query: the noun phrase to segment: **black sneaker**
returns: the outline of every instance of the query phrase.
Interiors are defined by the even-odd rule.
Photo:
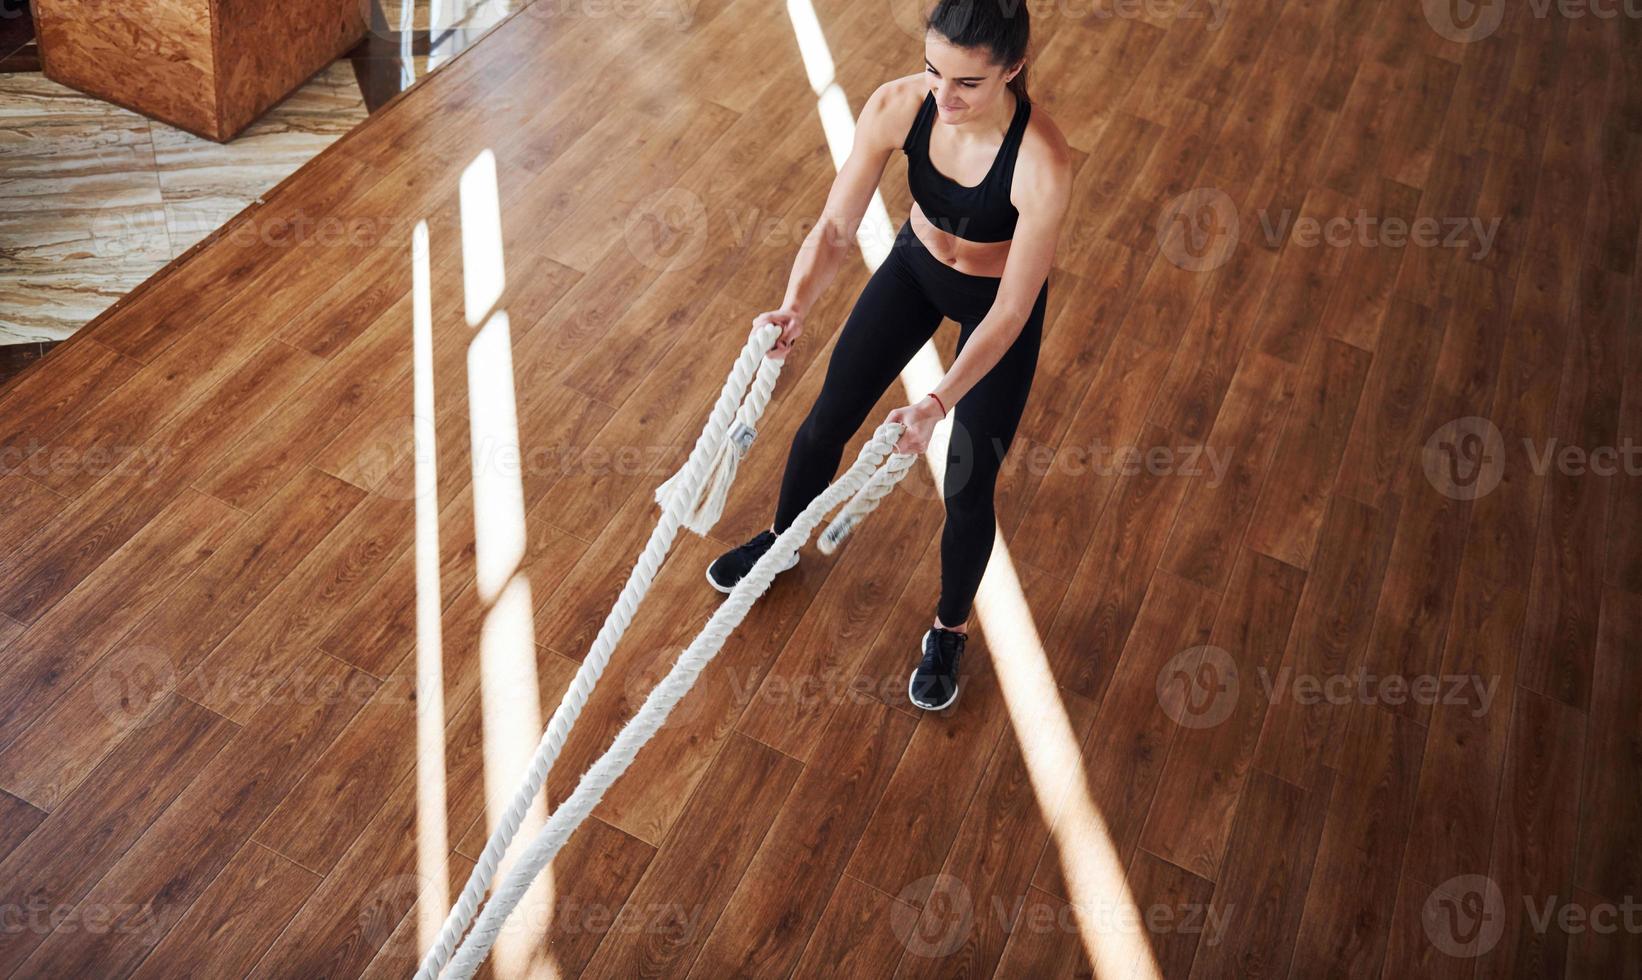
[[[936,627],[925,632],[922,642],[923,657],[909,680],[908,696],[912,704],[926,710],[941,710],[950,706],[957,698],[959,686],[959,664],[967,638],[966,634]]]
[[[709,565],[706,571],[706,577],[709,583],[720,592],[729,593],[776,541],[777,535],[769,529],[765,529],[747,542],[723,554]],[[797,564],[799,555],[795,552],[787,563],[777,568],[777,572],[784,571]]]

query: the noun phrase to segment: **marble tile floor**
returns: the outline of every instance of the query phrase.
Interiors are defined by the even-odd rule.
[[[375,10],[370,31],[356,48],[321,71],[227,145],[211,142],[52,82],[24,57],[32,45],[11,17],[6,65],[23,67],[0,72],[0,385],[55,343],[61,341],[352,128],[397,93],[434,70],[522,5],[521,0],[488,0],[466,5],[443,0],[419,0],[407,11],[392,2]]]

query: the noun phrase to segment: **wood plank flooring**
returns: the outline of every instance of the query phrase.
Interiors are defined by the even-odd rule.
[[[779,581],[562,853],[486,975],[619,977],[1642,976],[1642,178],[1642,20],[1522,2],[1487,8],[1469,41],[1436,5],[1373,0],[1237,0],[1202,11],[1097,4],[1095,17],[1035,6],[1032,94],[1076,149],[1075,201],[1057,253],[1037,382],[997,497],[1002,541],[976,612],[962,699],[941,715],[911,709],[903,691],[939,585],[941,508],[922,467],[837,557],[813,551]],[[788,4],[707,0],[678,18],[535,3],[312,161],[245,213],[22,373],[0,400],[0,977],[407,977],[484,844],[517,771],[565,691],[655,522],[651,492],[686,456],[754,315],[773,306],[836,171]],[[545,795],[557,807],[717,606],[702,565],[767,522],[788,443],[820,387],[833,337],[870,271],[853,258],[811,317],[713,538],[682,536],[561,754]],[[837,83],[854,114],[877,84],[923,68],[910,11],[842,0],[814,10]],[[466,291],[481,274],[460,181],[486,150],[497,172],[506,336],[478,332]],[[430,337],[414,337],[412,233],[427,225]],[[896,225],[911,205],[899,156],[881,188]],[[520,457],[471,427],[512,411]],[[893,387],[860,435],[905,399]]]

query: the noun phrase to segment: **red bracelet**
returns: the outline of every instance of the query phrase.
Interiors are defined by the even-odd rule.
[[[931,391],[928,396],[935,399],[942,408],[943,413],[943,417],[948,413],[948,409],[935,393]]]

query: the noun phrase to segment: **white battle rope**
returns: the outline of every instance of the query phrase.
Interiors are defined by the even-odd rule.
[[[615,648],[647,592],[682,525],[703,534],[718,517],[739,457],[745,454],[782,364],[764,356],[780,336],[780,327],[768,323],[754,331],[732,369],[699,439],[682,469],[656,492],[663,509],[658,524],[552,719],[519,786],[416,975],[419,980],[434,980],[442,975],[467,980],[483,962],[507,918],[541,871],[657,730],[773,580],[778,566],[795,554],[825,514],[849,497],[849,502],[827,530],[820,547],[827,553],[905,476],[916,456],[891,453],[905,427],[893,422],[880,425],[848,471],[813,500],[742,579],[675,664],[524,851],[484,908],[471,934],[461,940],[495,878],[497,869]],[[748,384],[759,358],[758,381],[748,393]]]
[[[664,508],[670,507],[672,496],[681,495],[687,506],[681,512],[682,525],[705,537],[721,515],[737,470],[738,461],[746,454],[756,435],[756,425],[769,401],[783,362],[766,357],[762,360],[752,387],[747,393],[726,438],[718,440],[718,448],[708,468],[709,478],[704,492],[684,485],[688,468],[684,468],[656,489],[655,501]]]

